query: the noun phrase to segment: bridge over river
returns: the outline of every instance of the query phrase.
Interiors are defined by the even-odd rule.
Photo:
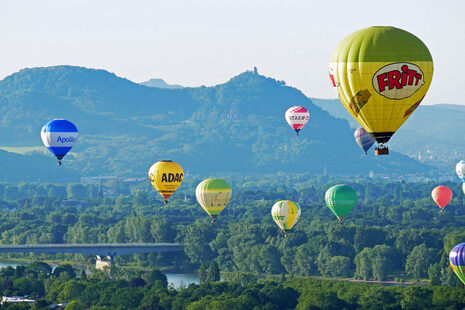
[[[45,253],[53,254],[54,253],[75,253],[93,255],[97,255],[97,260],[96,264],[97,268],[111,264],[115,256],[135,254],[166,252],[174,252],[183,251],[183,245],[170,243],[136,243],[132,244],[34,244],[12,245],[6,245],[0,246],[0,253],[24,252]],[[110,261],[103,261],[102,258],[106,256]]]

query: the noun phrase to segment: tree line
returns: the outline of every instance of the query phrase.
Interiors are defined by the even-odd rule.
[[[127,194],[120,194],[116,199],[96,198],[90,192],[96,185],[50,185],[46,195],[43,184],[4,184],[3,189],[16,186],[20,193],[27,192],[28,198],[0,201],[0,244],[47,243],[96,243],[177,242],[186,245],[183,254],[165,253],[116,257],[117,265],[175,269],[181,271],[198,271],[202,263],[209,265],[214,261],[221,272],[232,273],[236,272],[265,275],[318,276],[328,278],[352,278],[366,280],[381,280],[412,281],[429,279],[433,284],[459,285],[448,264],[448,254],[451,248],[465,239],[460,227],[465,223],[464,195],[460,193],[460,183],[445,183],[454,190],[454,198],[442,215],[429,196],[434,183],[383,182],[356,180],[349,183],[357,192],[359,203],[341,226],[323,202],[324,190],[341,181],[324,177],[307,179],[304,175],[286,179],[264,178],[258,181],[252,177],[241,177],[233,180],[233,198],[216,223],[212,225],[189,191],[195,182],[188,183],[184,192],[176,193],[168,205],[164,206],[161,198],[146,184],[127,188]],[[286,239],[271,219],[270,208],[279,199],[290,199],[301,203],[302,217]],[[79,196],[85,203],[77,206],[62,206],[63,195],[53,196],[48,193],[54,186],[75,194],[76,188],[85,188],[88,194]],[[83,262],[87,260],[83,255],[58,254],[47,257],[58,260],[73,260]],[[8,254],[9,258],[22,258],[37,259],[40,254]]]
[[[118,309],[139,309],[143,310],[156,309],[190,310],[205,309],[265,309],[269,310],[294,309],[419,309],[462,309],[465,305],[465,289],[446,286],[385,286],[284,276],[278,277],[269,277],[258,279],[251,275],[238,272],[229,275],[225,281],[207,278],[200,285],[192,284],[175,288],[169,284],[165,275],[157,269],[146,271],[119,268],[114,266],[93,273],[89,280],[83,275],[77,277],[71,265],[59,265],[54,270],[44,262],[34,262],[27,266],[9,267],[0,270],[1,285],[0,290],[3,296],[21,295],[36,300],[31,306],[27,304],[13,304],[5,303],[0,305],[0,309],[49,309],[49,304],[68,303],[66,309],[80,310],[87,309],[101,310]]]

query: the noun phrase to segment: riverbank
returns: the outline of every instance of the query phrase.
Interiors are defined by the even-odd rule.
[[[293,276],[297,278],[308,278],[320,280],[336,281],[340,281],[354,283],[373,284],[387,286],[426,286],[431,284],[426,280],[416,281],[398,281],[390,280],[384,281],[347,278],[331,278],[315,276],[303,277],[305,276]],[[174,282],[167,281],[169,283],[173,283],[174,287],[178,288],[182,286],[187,286],[191,283],[199,284],[199,280],[198,273],[194,272],[183,272],[170,268],[157,268],[169,277]],[[34,260],[23,258],[2,259],[0,256],[0,268],[11,266],[14,268],[19,265],[26,265],[32,263]],[[75,267],[80,272],[86,268],[86,263],[73,261],[53,260],[39,260],[46,263],[53,267],[63,264],[69,264]],[[128,265],[122,266],[116,266],[122,269],[147,272],[153,269],[152,268]],[[281,277],[281,275],[253,275],[255,279],[272,277],[275,278]]]
[[[322,280],[337,281],[341,281],[355,283],[373,284],[377,284],[387,286],[407,286],[416,285],[425,286],[430,285],[429,281],[423,280],[425,281],[402,281],[402,282],[390,280],[386,281],[370,280],[357,279],[347,278],[335,278],[315,277],[309,277],[315,279]]]

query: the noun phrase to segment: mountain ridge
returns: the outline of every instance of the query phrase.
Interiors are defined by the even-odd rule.
[[[228,173],[244,173],[297,172],[308,171],[321,175],[325,170],[331,174],[366,174],[370,171],[400,173],[426,171],[427,167],[403,155],[394,153],[388,158],[361,157],[361,152],[355,143],[347,120],[335,118],[315,104],[298,89],[287,86],[284,82],[249,71],[238,74],[224,83],[209,87],[170,89],[150,88],[130,81],[103,70],[66,66],[25,69],[0,81],[0,106],[5,114],[0,123],[0,130],[12,131],[12,135],[0,137],[0,143],[5,146],[17,146],[38,145],[40,127],[49,120],[57,117],[69,119],[76,124],[80,133],[80,140],[73,149],[77,157],[70,163],[70,168],[83,174],[111,173],[132,176],[141,176],[157,160],[169,158],[179,162],[189,171],[209,175],[215,172]],[[310,110],[311,119],[298,138],[284,120],[284,112],[292,105],[304,105]]]

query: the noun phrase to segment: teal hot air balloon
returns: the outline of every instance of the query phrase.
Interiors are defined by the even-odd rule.
[[[349,186],[343,184],[339,184],[332,187],[328,189],[325,195],[325,199],[326,203],[329,208],[334,214],[338,219],[341,225],[343,220],[355,206],[357,202],[357,196],[355,191]]]

